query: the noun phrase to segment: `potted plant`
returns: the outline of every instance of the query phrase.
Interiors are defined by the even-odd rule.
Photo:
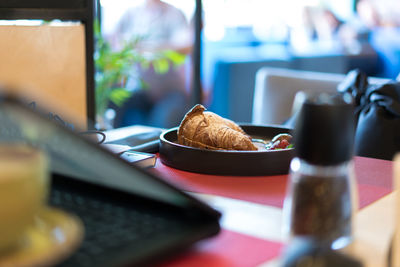
[[[109,42],[103,38],[98,23],[95,23],[95,36],[96,40],[94,60],[95,60],[95,92],[96,120],[99,128],[106,129],[111,127],[107,124],[105,115],[111,101],[117,106],[121,106],[132,94],[132,88],[126,88],[128,79],[136,79],[142,90],[146,90],[146,84],[140,78],[136,70],[139,65],[142,69],[152,67],[156,73],[161,74],[168,72],[170,67],[182,64],[185,60],[185,55],[179,53],[171,50],[167,50],[149,54],[150,53],[143,54],[137,48],[140,41],[140,37],[135,38],[123,45],[121,49],[116,50],[112,48]]]

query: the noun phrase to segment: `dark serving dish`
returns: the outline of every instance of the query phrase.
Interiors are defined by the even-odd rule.
[[[159,151],[161,162],[166,165],[174,168],[198,173],[222,175],[249,176],[273,175],[288,174],[290,162],[294,155],[294,149],[286,149],[266,151],[237,151],[215,150],[207,150],[185,146],[177,143],[177,127],[166,131],[160,135],[160,149]],[[240,124],[244,131],[254,139],[270,140],[276,135],[282,133],[291,133],[293,129],[277,126],[263,126]]]

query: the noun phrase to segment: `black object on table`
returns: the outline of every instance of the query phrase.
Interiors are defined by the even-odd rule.
[[[160,135],[162,132],[162,130],[158,130],[157,129],[147,132],[139,133],[135,134],[119,139],[107,142],[104,144],[111,144],[126,145],[131,147],[131,150],[133,150],[141,152],[151,153],[155,153],[159,151],[159,139]]]

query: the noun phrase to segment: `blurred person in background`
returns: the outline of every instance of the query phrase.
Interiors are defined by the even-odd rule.
[[[301,12],[300,20],[298,24],[293,27],[291,31],[291,39],[292,45],[298,48],[307,47],[309,43],[313,43],[315,45],[323,45],[334,42],[338,40],[338,33],[340,28],[343,23],[332,11],[327,8],[315,6],[304,6]]]
[[[378,76],[393,79],[397,77],[400,72],[400,1],[389,1],[385,0],[383,1],[376,1],[377,8],[379,13],[379,21],[380,23],[378,27],[374,28],[370,35],[369,41],[377,53],[379,61],[379,70]]]
[[[347,45],[352,45],[355,43],[362,43],[360,44],[368,43],[372,31],[381,25],[380,16],[378,13],[377,8],[372,1],[368,0],[359,0],[356,5],[356,11],[353,17],[341,26],[339,35],[342,41]]]
[[[378,64],[376,76],[381,77],[395,79],[400,72],[400,2],[387,0],[359,0],[356,6],[356,13],[353,19],[348,21],[342,28],[340,34],[344,44],[349,47],[352,45],[370,46],[377,54],[378,58]]]
[[[370,49],[376,53],[378,58],[377,69],[374,76],[395,79],[400,72],[400,1],[382,0],[359,0],[356,5],[356,11],[353,17],[349,20],[340,28],[339,33],[340,38],[344,46],[349,52],[358,53],[366,49]]]
[[[339,30],[343,23],[330,9],[326,8],[321,8],[316,12],[315,17],[315,24],[317,36],[319,41],[328,41],[337,40],[338,38],[338,34]]]
[[[140,124],[166,128],[177,126],[180,122],[187,110],[188,86],[188,77],[190,77],[190,65],[187,61],[183,64],[176,66],[170,61],[163,68],[168,70],[164,73],[159,73],[150,62],[148,68],[137,67],[142,82],[128,83],[129,89],[133,91],[132,95],[120,108],[116,107],[116,116],[114,120],[114,127],[120,127],[135,124]],[[193,41],[193,32],[184,14],[177,8],[160,0],[146,0],[139,5],[127,10],[121,18],[112,37],[112,42],[117,48],[127,41],[136,40],[136,48],[142,53],[159,53],[165,51],[173,51],[185,56],[191,53]]]
[[[311,6],[303,6],[300,13],[299,20],[290,30],[290,39],[291,45],[297,49],[302,49],[309,44],[307,43],[313,42],[317,40],[317,32],[315,22],[315,8]]]

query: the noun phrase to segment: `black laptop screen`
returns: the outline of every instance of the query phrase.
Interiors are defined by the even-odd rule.
[[[48,153],[50,159],[52,172],[72,177],[92,183],[101,185],[151,198],[178,206],[187,206],[190,201],[187,197],[176,189],[156,179],[146,172],[124,162],[120,159],[93,142],[58,124],[50,120],[24,105],[14,100],[9,100],[5,99],[0,105],[0,142],[24,142],[39,147]]]

